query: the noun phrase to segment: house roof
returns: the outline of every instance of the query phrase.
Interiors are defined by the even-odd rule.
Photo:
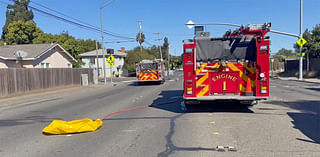
[[[96,52],[96,50],[91,51],[84,53],[80,54],[81,57],[88,57],[97,56],[97,52],[98,50],[98,56],[103,56],[103,52],[102,49],[98,49]],[[126,53],[124,53],[120,51],[114,51],[114,52],[113,56],[126,57]],[[110,55],[106,53],[106,49],[105,51],[105,55],[107,56]]]
[[[0,46],[0,58],[5,59],[16,60],[18,56],[16,56],[16,53],[19,51],[23,51],[27,53],[27,56],[22,59],[26,60],[33,60],[41,56],[53,48],[58,46],[60,50],[61,50],[67,54],[74,62],[75,60],[67,51],[63,49],[63,47],[58,44],[26,44],[24,45],[10,45]]]

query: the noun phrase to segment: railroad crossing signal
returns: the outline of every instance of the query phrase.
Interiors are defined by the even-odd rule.
[[[302,37],[298,39],[296,43],[301,47],[304,47],[302,46],[308,42]]]
[[[109,67],[110,66],[114,66],[114,58],[111,54],[107,59]]]

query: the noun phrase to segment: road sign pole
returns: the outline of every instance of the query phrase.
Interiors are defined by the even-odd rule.
[[[299,80],[303,80],[303,61],[302,50],[302,46],[300,46],[299,53],[300,54],[299,59]],[[303,18],[303,0],[300,0],[300,35],[299,33],[300,38],[302,38],[302,34]]]
[[[111,76],[110,78],[110,82],[112,85],[112,79],[113,77],[112,72],[113,66],[111,64],[110,69]]]
[[[114,58],[111,54],[107,59],[108,63],[108,64],[110,67],[110,82],[112,85],[113,72]]]

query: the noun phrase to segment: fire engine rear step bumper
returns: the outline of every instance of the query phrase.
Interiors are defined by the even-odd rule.
[[[147,82],[160,82],[164,80],[138,80],[135,82],[142,82],[140,83]]]
[[[191,100],[198,101],[206,101],[223,100],[265,100],[269,97],[264,97],[248,96],[203,96],[201,97],[184,97],[185,100],[188,100],[193,101]]]

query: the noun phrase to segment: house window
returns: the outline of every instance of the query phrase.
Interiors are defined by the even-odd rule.
[[[51,66],[51,64],[49,63],[41,63],[41,68],[50,68]]]

